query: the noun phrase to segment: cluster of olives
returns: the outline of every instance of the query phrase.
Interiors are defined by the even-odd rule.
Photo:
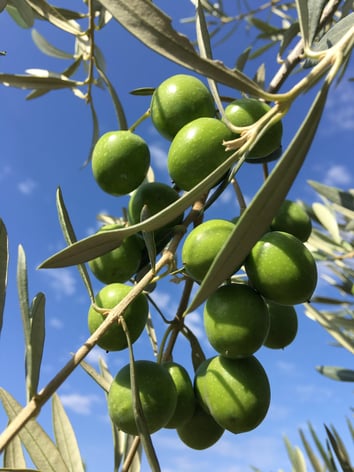
[[[297,331],[297,316],[294,306],[309,300],[316,286],[317,274],[314,258],[304,244],[311,233],[311,221],[299,204],[286,200],[265,233],[251,250],[241,267],[234,267],[234,275],[211,294],[204,306],[204,324],[207,338],[217,354],[199,364],[191,380],[186,368],[175,362],[136,361],[134,367],[139,396],[148,431],[152,433],[162,428],[174,428],[183,442],[191,448],[204,449],[215,443],[225,430],[235,433],[250,431],[259,425],[267,413],[270,401],[270,386],[265,370],[254,355],[262,346],[278,349],[288,346],[295,338]],[[225,151],[224,142],[238,137],[228,126],[246,127],[252,125],[270,109],[269,105],[252,98],[243,98],[233,101],[225,108],[225,120],[218,117],[213,99],[207,87],[196,77],[181,74],[167,79],[156,88],[151,98],[150,115],[153,125],[170,143],[166,164],[172,184],[145,181],[150,164],[150,154],[148,144],[134,132],[127,130],[114,131],[104,134],[97,142],[92,155],[92,172],[99,186],[107,193],[117,196],[130,194],[127,210],[127,225],[133,225],[157,213],[180,198],[180,191],[189,191],[227,159],[230,153]],[[149,263],[142,234],[138,233],[126,238],[119,247],[88,262],[92,273],[105,285],[98,293],[88,313],[88,326],[92,334],[103,322],[108,311],[117,305],[133,288],[128,283]],[[197,283],[201,282],[238,222],[237,217],[232,221],[221,219],[210,219],[193,228],[186,236],[181,250],[182,274]],[[113,422],[123,431],[130,434],[139,434],[134,414],[131,378],[131,367],[129,363],[119,371],[112,383],[108,396],[108,409]],[[282,125],[280,121],[268,129],[247,153],[247,162],[263,162],[274,159],[281,147]],[[140,337],[148,317],[148,298],[142,292],[124,311],[123,316],[132,344]],[[108,351],[119,351],[127,348],[126,334],[119,323],[112,324],[98,342],[99,347]],[[160,253],[174,233],[174,228],[184,222],[182,213],[168,225],[154,231],[156,250]],[[102,226],[99,232],[119,228],[119,224]],[[246,276],[241,279],[236,276],[240,270]]]

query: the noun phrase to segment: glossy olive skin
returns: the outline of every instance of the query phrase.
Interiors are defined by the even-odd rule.
[[[291,306],[280,305],[268,302],[268,308],[270,319],[270,327],[266,338],[263,345],[272,349],[283,349],[291,344],[296,337],[298,329],[298,317],[295,308]]]
[[[140,336],[145,326],[148,315],[148,303],[144,294],[139,294],[126,309],[123,314],[130,336],[131,342],[134,343]],[[98,292],[95,298],[95,303],[98,307],[103,308],[110,309],[114,307],[127,296],[133,287],[119,283],[114,283],[105,286]],[[100,338],[97,343],[101,348],[110,351],[118,351],[128,348],[127,340],[122,326],[116,322],[110,326],[104,334]],[[88,326],[91,334],[102,324],[105,319],[104,314],[97,312],[92,304],[88,313]]]
[[[123,240],[119,247],[88,262],[89,267],[97,279],[106,284],[109,284],[119,282],[123,283],[127,281],[136,273],[140,266],[142,257],[142,243],[140,239],[137,235],[132,235]],[[106,225],[100,228],[98,232],[113,230],[122,228],[122,225],[116,224]]]
[[[192,449],[201,450],[207,449],[217,442],[220,439],[224,432],[224,428],[217,423],[214,418],[205,411],[198,403],[191,418],[185,423],[181,427],[177,428],[178,435],[182,442]]]
[[[223,122],[215,118],[208,118],[204,117],[191,121],[179,130],[171,143],[168,154],[167,163],[169,173],[171,178],[178,188],[187,191],[191,189],[211,173],[231,155],[230,151],[226,152],[223,142],[232,139],[233,134]]]
[[[110,194],[115,196],[119,196],[128,194],[137,188],[143,181],[146,175],[150,165],[150,152],[147,144],[140,136],[127,130],[119,130],[105,133],[97,142],[93,150],[92,157],[92,171],[95,179],[101,189]]]
[[[230,103],[225,109],[225,117],[234,125],[240,127],[250,126],[260,119],[263,115],[271,109],[269,105],[263,102],[253,98],[241,98]],[[264,134],[249,152],[246,161],[251,162],[256,159],[258,162],[268,162],[279,157],[276,151],[281,148],[281,143],[283,128],[280,120],[267,130]]]
[[[230,358],[237,358],[250,356],[256,352],[263,344],[269,329],[269,315],[267,306],[262,297],[253,289],[247,285],[243,284],[228,284],[220,287],[213,293],[208,298],[204,308],[204,325],[209,342],[215,350],[225,357]]]
[[[222,356],[215,356],[199,374],[204,377],[199,383],[202,387],[199,393],[207,407],[210,414],[220,426],[235,434],[250,431],[258,426],[266,416],[270,403],[271,394],[269,380],[261,363],[253,356],[237,359],[229,359]]]
[[[220,250],[232,232],[235,226],[232,222],[220,219],[212,219],[204,222],[194,228],[188,235],[182,247],[182,260],[186,273],[198,282],[202,281]]]
[[[178,131],[189,122],[201,117],[215,117],[215,105],[211,93],[201,80],[193,76],[184,74],[177,74],[163,81],[155,90],[152,96],[150,108],[152,122],[161,135],[167,139],[172,140]]]
[[[299,203],[289,200],[285,200],[271,222],[270,229],[274,231],[281,231],[289,233],[295,236],[303,242],[307,242],[312,230],[312,224],[311,219],[304,209]]]
[[[317,270],[315,261],[311,253],[301,241],[294,236],[285,232],[273,231],[265,234],[256,244],[252,249],[245,261],[245,269],[252,285],[263,297],[272,302],[284,305],[295,305],[309,301],[316,287],[317,281]]]
[[[165,427],[168,428],[176,428],[180,427],[190,419],[194,412],[196,404],[193,385],[188,373],[186,369],[180,364],[170,361],[162,364],[168,371],[175,385],[177,393],[177,404],[174,413]]]
[[[151,434],[164,427],[172,416],[176,406],[177,400],[177,394],[175,386],[169,373],[163,366],[154,362],[146,360],[137,360],[135,363],[135,374],[139,391],[139,396],[142,408],[149,433]],[[112,382],[108,395],[108,408],[109,414],[114,424],[120,429],[128,434],[137,435],[139,434],[134,415],[133,404],[133,398],[130,375],[130,365],[128,364],[120,370]]]

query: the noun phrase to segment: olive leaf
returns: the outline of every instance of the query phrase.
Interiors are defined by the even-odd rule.
[[[25,0],[9,0],[6,7],[6,10],[18,25],[23,28],[32,28],[34,21],[34,14],[31,8]]]
[[[74,229],[70,220],[69,214],[65,205],[62,193],[60,187],[57,190],[57,197],[56,201],[59,220],[66,242],[70,245],[77,241]],[[78,269],[88,293],[91,300],[95,299],[94,298],[94,294],[91,282],[86,266],[83,264],[79,264]]]
[[[321,374],[334,380],[341,381],[354,382],[354,370],[350,369],[346,369],[342,367],[326,366],[317,366],[316,369]]]
[[[70,472],[65,463],[58,449],[43,428],[37,423],[35,419],[30,419],[21,429],[18,434],[19,437],[27,451],[34,465],[42,472]],[[9,420],[12,420],[21,412],[22,408],[20,404],[13,398],[11,394],[4,389],[0,387],[0,399],[2,403]]]
[[[166,15],[151,2],[147,2],[144,0],[98,0],[113,16],[121,25],[151,49],[178,64],[233,88],[258,97],[266,98],[265,92],[255,83],[245,75],[239,71],[235,70],[233,71],[224,66],[220,61],[215,61],[206,58],[202,58],[197,54],[189,40],[184,36],[180,34],[172,27],[170,18]]]
[[[0,218],[0,335],[2,330],[3,320],[3,315],[6,295],[7,281],[8,265],[9,261],[8,244],[8,237],[6,228],[4,222]]]
[[[314,470],[314,472],[323,472],[323,468],[318,458],[315,454],[309,443],[306,438],[304,432],[300,428],[299,433],[300,437],[306,451],[308,457]]]
[[[310,35],[309,28],[309,15],[308,6],[309,2],[306,0],[296,0],[296,7],[299,20],[299,23],[301,35],[304,42],[305,46],[308,46],[310,42],[309,39]]]
[[[3,467],[10,469],[26,469],[26,463],[22,447],[20,438],[16,435],[8,444],[5,449],[4,452]]]
[[[73,428],[65,411],[58,395],[54,394],[52,398],[52,408],[53,428],[57,447],[62,457],[70,472],[84,472],[84,468],[76,436]]]
[[[73,58],[73,54],[69,53],[57,48],[47,41],[36,29],[32,29],[31,33],[32,37],[32,39],[36,45],[41,51],[47,55],[58,58],[63,59],[71,59]]]
[[[318,193],[326,198],[332,202],[342,206],[354,212],[354,195],[348,192],[346,192],[338,188],[310,180],[308,182],[311,187],[315,189]]]
[[[214,261],[186,312],[186,314],[194,310],[223,282],[232,275],[235,268],[241,266],[252,247],[267,229],[271,221],[285,198],[305,159],[314,137],[323,111],[329,86],[326,82],[315,99],[302,125],[278,163],[270,175],[259,190],[249,206],[243,213],[233,231]]]
[[[77,87],[78,83],[67,78],[63,75],[57,76],[50,76],[48,71],[48,76],[36,76],[29,74],[28,75],[0,73],[0,83],[6,86],[10,86],[25,89],[50,89],[50,90],[66,88],[73,88]]]
[[[329,232],[335,243],[340,244],[342,240],[339,229],[337,220],[333,211],[325,205],[321,204],[322,203],[315,202],[312,206],[313,211],[319,221],[325,229]]]
[[[75,20],[65,18],[61,11],[48,3],[44,0],[26,0],[26,2],[39,16],[48,21],[59,28],[67,32],[76,36],[82,34],[79,24]]]

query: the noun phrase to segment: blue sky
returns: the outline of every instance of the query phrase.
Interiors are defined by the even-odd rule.
[[[65,246],[56,214],[55,195],[57,187],[61,188],[78,237],[85,237],[97,229],[96,215],[101,212],[120,216],[128,198],[115,198],[103,193],[94,182],[90,167],[82,168],[90,146],[92,125],[89,111],[84,102],[67,91],[53,92],[42,98],[25,102],[26,91],[1,87],[1,122],[0,215],[7,227],[10,241],[10,272],[3,330],[0,342],[0,385],[11,392],[22,404],[25,398],[23,337],[16,285],[17,246],[22,244],[27,254],[30,296],[42,290],[46,295],[46,339],[40,386],[44,386],[88,337],[86,322],[89,300],[76,268],[36,271],[38,263]],[[215,465],[227,472],[241,472],[253,464],[265,471],[290,470],[282,440],[283,433],[297,444],[301,444],[297,430],[309,421],[318,428],[319,433],[323,438],[323,424],[334,424],[346,438],[345,416],[349,416],[352,403],[352,385],[334,382],[317,374],[314,366],[323,364],[351,366],[350,354],[342,349],[331,346],[332,340],[324,330],[306,317],[299,306],[299,333],[294,343],[283,351],[274,351],[263,348],[256,355],[267,371],[272,389],[272,403],[266,419],[255,431],[238,436],[227,434],[211,449],[201,452],[186,449],[173,431],[163,430],[152,436],[164,472],[186,471],[198,469],[215,470]],[[300,198],[311,204],[316,197],[305,181],[310,179],[345,188],[354,187],[352,152],[354,124],[354,84],[345,81],[331,91],[319,130],[306,162],[289,194],[290,199]],[[113,22],[96,39],[105,55],[108,73],[119,94],[127,113],[128,123],[132,124],[149,106],[149,98],[129,96],[129,91],[138,87],[155,86],[170,75],[185,71],[174,64],[154,54]],[[59,393],[76,431],[82,454],[89,471],[112,470],[111,434],[103,392],[79,368],[62,387]],[[0,58],[1,72],[23,73],[27,68],[37,67],[60,71],[68,64],[43,55],[32,43],[29,30],[20,30],[5,12],[0,17],[0,49],[7,49],[7,56]],[[137,129],[149,144],[156,178],[168,182],[165,160],[169,142],[159,136],[148,120]],[[152,295],[167,316],[173,316],[181,289],[166,278]],[[300,98],[284,120],[284,145],[288,143],[300,124],[310,103],[311,93]],[[95,89],[94,96],[102,133],[117,127],[113,109],[107,93]],[[254,165],[246,165],[240,172],[240,186],[249,200],[263,180],[261,169]],[[247,45],[249,40],[247,34],[233,37],[232,48],[215,47],[214,55],[232,66],[235,58]],[[228,190],[210,212],[208,217],[233,217],[239,211],[232,192]],[[104,358],[113,374],[127,362],[127,353],[107,354],[97,348],[87,358],[96,367],[99,356]],[[215,354],[207,343],[203,329],[201,308],[189,316],[188,323],[199,337],[207,355]],[[47,35],[57,46],[71,50],[71,38],[37,23],[40,32]],[[178,17],[193,15],[191,2],[169,2],[163,6]],[[175,359],[191,369],[188,344],[181,338],[176,348]],[[147,335],[145,333],[135,346],[136,358],[153,358]],[[51,435],[50,410],[49,405],[43,408],[39,421]],[[165,327],[152,309],[157,334],[160,341]],[[316,294],[327,293],[327,284],[320,278]],[[179,29],[193,35],[193,25],[181,26],[175,21]],[[0,429],[6,426],[6,417],[0,409]],[[251,63],[247,71],[251,76],[260,63]],[[266,55],[271,65],[275,63],[275,50]],[[352,63],[348,66],[347,77],[353,76],[354,68]],[[96,292],[102,287],[93,280]]]

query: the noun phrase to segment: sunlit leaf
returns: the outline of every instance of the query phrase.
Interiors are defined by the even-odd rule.
[[[68,245],[72,244],[77,241],[76,235],[70,219],[69,214],[66,207],[60,187],[57,190],[56,198],[57,208],[60,225],[64,235],[64,237]],[[88,293],[91,300],[95,299],[94,298],[94,294],[92,286],[88,272],[86,266],[83,264],[79,264],[78,269]]]
[[[36,29],[32,29],[31,32],[32,38],[37,47],[44,53],[47,55],[58,58],[63,59],[72,59],[73,55],[62,50],[57,48],[48,42]]]
[[[67,20],[60,10],[51,5],[45,0],[26,0],[27,4],[30,5],[37,14],[47,20],[54,25],[63,30],[74,35],[78,35],[82,34],[79,24],[73,20]]]
[[[342,368],[343,367],[325,366],[318,366],[317,365],[316,370],[323,375],[337,381],[354,382],[354,370]]]
[[[306,451],[306,453],[309,459],[314,470],[314,472],[324,472],[320,462],[310,445],[305,436],[302,430],[300,428],[299,432],[301,439]]]
[[[147,2],[144,0],[99,0],[101,4],[111,12],[113,16],[118,22],[147,46],[165,57],[189,69],[213,79],[218,82],[252,95],[266,98],[264,92],[251,80],[239,71],[232,71],[224,66],[222,63],[203,58],[198,55],[189,41],[186,37],[178,33],[171,25],[171,19],[167,16],[151,2]]]
[[[30,308],[28,290],[27,268],[26,259],[25,253],[21,244],[18,249],[17,279],[18,293],[20,305],[21,312],[26,346],[30,344],[31,329],[30,320]]]
[[[328,88],[324,86],[315,99],[302,125],[277,165],[257,193],[250,204],[243,213],[233,231],[211,266],[193,300],[188,308],[187,313],[194,310],[223,282],[232,275],[236,267],[240,267],[253,246],[268,228],[271,221],[285,198],[305,159],[312,142],[324,109]]]
[[[30,342],[30,349],[28,353],[31,357],[30,361],[27,365],[29,370],[28,374],[27,385],[29,389],[28,396],[30,399],[37,393],[39,380],[41,363],[42,359],[45,336],[45,298],[44,294],[40,293],[33,299],[30,310],[31,311],[30,318],[31,325]]]
[[[28,453],[34,465],[42,472],[69,472],[63,459],[57,448],[46,432],[43,429],[34,419],[30,419],[18,434]],[[2,388],[0,388],[0,398],[7,415],[10,420],[14,419],[22,409],[21,405],[13,398],[11,394]]]
[[[80,365],[91,378],[106,392],[108,392],[110,387],[111,381],[101,374],[93,367],[88,363],[86,361],[82,361],[81,360]]]
[[[0,218],[0,335],[2,329],[3,321],[3,317],[6,294],[7,280],[8,264],[9,260],[8,247],[8,240],[7,231],[4,222]]]
[[[20,438],[16,435],[7,445],[4,451],[3,466],[9,469],[26,469],[26,463],[22,447]]]
[[[342,239],[339,230],[338,223],[336,219],[335,214],[326,206],[320,203],[317,202],[313,203],[312,208],[318,220],[319,220],[323,227],[327,229],[333,239],[336,243],[340,243]]]
[[[9,0],[7,5],[6,10],[19,26],[23,28],[32,28],[34,21],[34,15],[32,10],[28,4],[25,0]]]
[[[75,433],[58,395],[54,394],[52,398],[52,408],[53,428],[57,447],[67,467],[70,472],[84,472],[84,468]]]
[[[77,82],[73,81],[62,76],[58,77],[48,76],[36,76],[28,74],[29,75],[12,74],[0,73],[0,83],[6,86],[10,86],[25,89],[38,89],[43,88],[53,90],[51,89],[74,88],[78,86]]]

